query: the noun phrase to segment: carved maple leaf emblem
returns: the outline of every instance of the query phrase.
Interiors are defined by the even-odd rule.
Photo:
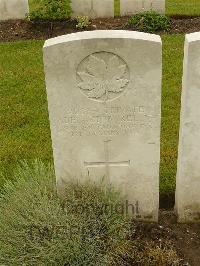
[[[94,55],[90,55],[88,63],[83,72],[78,72],[79,78],[80,76],[81,81],[78,85],[82,90],[86,91],[89,98],[93,98],[97,99],[102,97],[105,101],[109,99],[109,94],[112,93],[117,94],[123,91],[129,80],[125,78],[124,79],[127,68],[126,64],[123,64],[118,57],[114,55],[110,55],[108,60],[102,59]]]

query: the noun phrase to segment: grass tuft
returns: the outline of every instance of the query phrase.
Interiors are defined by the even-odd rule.
[[[179,259],[175,249],[172,245],[164,242],[159,247],[154,243],[146,241],[140,241],[132,236],[131,233],[134,224],[128,216],[112,207],[120,206],[123,202],[123,199],[118,191],[112,187],[108,189],[101,183],[95,184],[88,180],[82,183],[75,180],[67,182],[65,199],[59,199],[56,194],[55,179],[53,167],[38,160],[31,164],[24,161],[17,168],[14,172],[15,176],[14,178],[15,182],[8,181],[4,186],[4,190],[0,195],[0,265],[65,265],[76,266],[80,265],[85,266],[92,265],[96,266],[135,265],[172,265],[178,265]]]
[[[104,187],[90,182],[83,184],[73,181],[67,183],[65,200],[61,201],[56,194],[55,181],[53,168],[38,161],[31,165],[25,162],[20,165],[14,173],[16,182],[9,181],[5,184],[0,199],[0,264],[7,265],[106,265],[110,253],[121,241],[126,239],[129,231],[129,218],[117,212],[105,212],[102,206],[109,205],[109,206],[121,203],[121,199],[117,191],[113,189],[106,192]]]

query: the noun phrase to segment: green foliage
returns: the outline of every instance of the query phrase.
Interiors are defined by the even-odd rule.
[[[161,15],[153,11],[148,11],[150,12],[145,12],[139,13],[133,16],[129,19],[128,24],[130,27],[134,27],[138,30],[140,31],[152,33],[158,31],[164,30],[168,31],[171,25],[170,19],[166,16],[165,15]]]
[[[105,211],[104,206],[116,206],[122,202],[122,199],[117,191],[113,189],[108,191],[102,184],[95,184],[89,181],[83,184],[78,182],[69,181],[66,185],[66,197],[62,202],[56,195],[54,172],[51,166],[46,166],[37,160],[33,165],[29,165],[25,162],[15,170],[15,183],[9,182],[4,186],[4,191],[0,196],[0,265],[71,265],[100,265],[105,266],[111,258],[116,246],[123,242],[129,232],[129,218],[121,213],[116,211]]]
[[[29,19],[31,20],[35,20],[39,19],[44,20],[60,20],[65,19],[70,17],[72,11],[71,10],[71,4],[70,6],[71,0],[39,0],[37,3],[37,4],[34,9],[29,14]]]
[[[84,29],[89,27],[91,23],[89,17],[87,16],[77,16],[76,19],[77,23],[76,28],[79,29]]]

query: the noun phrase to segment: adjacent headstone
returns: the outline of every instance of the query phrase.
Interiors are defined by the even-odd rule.
[[[0,0],[0,20],[18,19],[24,19],[28,13],[29,11],[28,0]]]
[[[160,115],[161,93],[161,41],[159,36],[145,33],[126,31],[106,31],[84,32],[63,36],[45,41],[44,49],[44,59],[49,110],[54,158],[58,190],[60,195],[64,194],[65,181],[72,178],[83,180],[88,177],[95,181],[103,180],[108,184],[112,184],[120,189],[127,199],[126,206],[134,217],[140,220],[157,221],[158,217],[159,197],[159,171],[160,149]]]
[[[132,15],[138,13],[152,10],[157,12],[161,14],[164,14],[165,12],[165,0],[120,0],[120,12],[121,16],[125,16]]]
[[[182,103],[181,112],[181,118],[179,142],[178,167],[177,174],[176,204],[176,208],[179,222],[200,222],[200,140],[200,69],[200,33],[195,33],[186,35],[185,44],[184,70],[183,79]]]
[[[91,18],[97,18],[114,17],[114,0],[101,0],[103,1],[97,0],[71,0],[71,5],[73,13],[72,15],[73,17],[80,16],[88,16]]]

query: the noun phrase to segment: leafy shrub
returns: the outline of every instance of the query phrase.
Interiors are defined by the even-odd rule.
[[[76,19],[77,23],[76,28],[79,29],[84,29],[89,27],[91,23],[89,17],[87,16],[77,16]]]
[[[111,251],[125,238],[129,231],[129,222],[127,217],[117,212],[105,212],[101,206],[107,206],[115,205],[120,203],[120,198],[118,192],[113,189],[106,191],[105,187],[89,182],[82,184],[72,181],[67,183],[65,200],[61,202],[61,200],[57,197],[53,170],[51,166],[46,166],[40,162],[36,162],[33,166],[29,166],[25,163],[15,171],[15,175],[17,182],[13,183],[10,181],[5,185],[3,194],[0,197],[0,265],[100,265],[106,265]]]
[[[128,24],[130,27],[134,27],[138,30],[140,31],[152,33],[157,31],[164,30],[169,30],[171,26],[171,22],[169,18],[167,16],[158,14],[154,11],[147,11],[149,12],[145,12],[139,13],[133,16],[129,19]]]
[[[39,0],[36,6],[35,10],[29,13],[29,19],[31,20],[35,20],[39,19],[44,20],[59,20],[69,18],[71,14],[71,4],[70,6],[71,0]]]

